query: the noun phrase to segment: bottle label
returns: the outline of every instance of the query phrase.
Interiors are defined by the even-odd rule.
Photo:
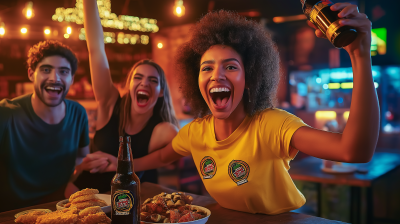
[[[324,7],[329,7],[334,4],[331,1],[327,0],[322,0],[324,1],[320,1],[314,5],[313,9],[311,10],[310,17],[311,22],[316,23],[318,21],[317,17],[318,17],[322,9],[326,8]]]
[[[113,208],[115,216],[116,215],[129,215],[134,204],[134,198],[130,191],[126,190],[116,190],[112,198]]]

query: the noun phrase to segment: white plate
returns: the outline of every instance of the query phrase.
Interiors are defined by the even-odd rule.
[[[193,221],[188,222],[184,222],[182,223],[191,224],[205,224],[208,220],[209,216],[210,218],[211,213],[212,212],[208,209],[204,207],[193,205],[191,205],[192,207],[201,209],[202,210],[206,212],[207,216],[201,219]],[[155,224],[157,223],[147,222],[141,221],[141,224]]]
[[[100,199],[104,200],[106,202],[107,206],[101,207],[104,213],[107,213],[111,212],[111,196],[107,194],[96,194],[96,196]],[[66,208],[62,206],[66,204],[70,201],[67,199],[61,201],[56,204],[57,210],[65,209]]]
[[[352,165],[348,165],[344,164],[338,165],[334,164],[331,168],[328,168],[321,166],[321,170],[327,173],[332,173],[336,174],[343,173],[352,173],[356,171],[357,169],[357,167]]]

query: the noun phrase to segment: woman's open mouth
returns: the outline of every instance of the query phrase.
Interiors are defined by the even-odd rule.
[[[59,86],[53,86],[49,85],[51,86],[46,86],[44,89],[46,93],[51,97],[49,98],[58,98],[61,94],[63,90],[63,87]]]
[[[210,89],[209,93],[212,100],[216,109],[225,109],[228,105],[229,101],[231,97],[231,91],[229,88],[225,87],[214,87]]]
[[[137,100],[137,105],[141,107],[143,107],[147,105],[150,97],[149,98],[149,93],[146,91],[139,90],[139,92],[138,90],[136,94]]]

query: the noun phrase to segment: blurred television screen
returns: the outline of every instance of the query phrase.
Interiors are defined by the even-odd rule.
[[[374,28],[376,29],[372,29],[371,36],[371,54],[372,56],[379,55],[385,55],[387,50],[387,32],[386,28]]]

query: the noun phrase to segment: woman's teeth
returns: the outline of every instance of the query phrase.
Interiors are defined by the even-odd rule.
[[[230,89],[229,89],[225,87],[216,87],[210,89],[210,95],[214,103],[215,104],[219,107],[226,105],[230,97],[231,93]]]
[[[146,92],[142,91],[138,91],[138,93],[137,94],[149,96],[147,95],[150,95]]]
[[[219,88],[212,88],[210,91],[210,93],[219,92],[229,92],[231,91],[227,88],[223,87]]]
[[[138,91],[137,94],[137,101],[139,104],[143,104],[142,105],[147,103],[149,99],[149,94],[147,92],[143,91]]]

